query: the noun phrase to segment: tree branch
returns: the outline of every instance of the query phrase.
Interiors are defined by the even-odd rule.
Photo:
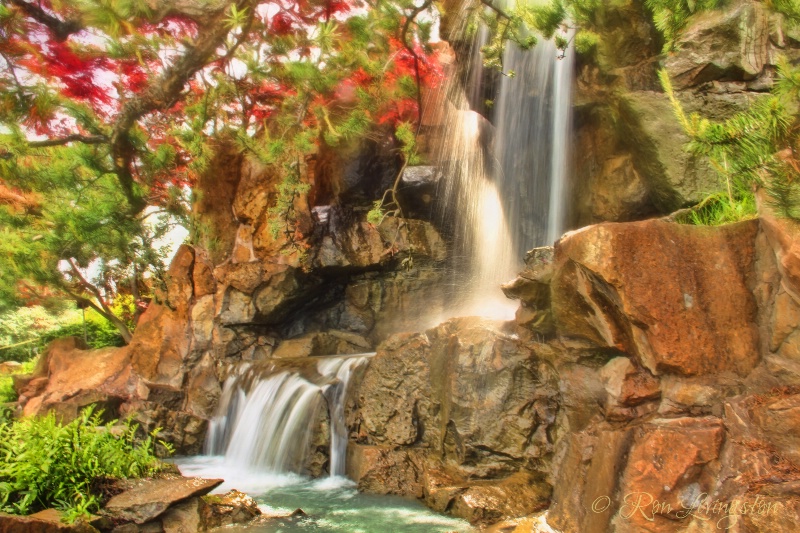
[[[72,272],[78,279],[82,287],[91,293],[97,300],[97,304],[89,299],[67,290],[67,293],[80,303],[87,304],[112,323],[120,332],[126,344],[130,342],[132,336],[124,322],[114,315],[102,296],[98,288],[88,281],[82,274],[75,263],[72,258],[68,258],[67,261],[71,268]]]
[[[114,168],[133,213],[137,214],[144,210],[147,204],[146,200],[136,191],[132,170],[135,148],[131,142],[130,131],[138,119],[151,112],[168,109],[176,103],[185,85],[193,75],[208,64],[218,49],[225,41],[230,29],[225,22],[226,9],[220,9],[207,26],[199,31],[198,40],[192,45],[188,45],[187,51],[180,57],[150,86],[125,103],[113,126],[111,140]],[[228,5],[235,4],[239,9],[254,8],[258,0],[237,0]]]
[[[494,11],[499,15],[507,19],[511,19],[510,15],[502,9],[496,6],[489,0],[481,0],[482,4]]]
[[[421,129],[423,105],[421,91],[421,80],[419,63],[420,59],[413,46],[409,45],[407,38],[410,27],[420,13],[432,6],[433,0],[426,0],[423,4],[415,8],[407,18],[402,29],[401,36],[404,47],[411,53],[414,59],[415,71],[415,78],[417,89],[416,100],[417,98],[418,112],[416,134]]]
[[[77,142],[85,144],[105,144],[109,142],[109,138],[104,135],[86,136],[78,134],[73,134],[65,137],[49,139],[40,141],[29,141],[28,146],[36,148],[37,147],[42,147],[61,146],[73,142]]]
[[[63,21],[48,13],[38,5],[31,4],[23,0],[9,0],[10,4],[14,5],[27,15],[42,24],[48,27],[53,33],[57,41],[62,42],[66,40],[71,35],[80,31],[84,28],[83,24],[77,20],[71,20]]]

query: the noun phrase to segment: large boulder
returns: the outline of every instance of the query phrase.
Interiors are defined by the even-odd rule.
[[[675,47],[679,52],[671,55],[665,61],[666,70],[678,88],[693,86],[713,80],[752,80],[758,77],[772,58],[772,47],[770,40],[772,17],[767,7],[755,2],[737,0],[727,9],[705,12],[696,16],[678,38]]]
[[[435,507],[443,505],[454,513],[477,522],[496,520],[521,511],[507,497],[521,487],[512,476],[521,471],[537,479],[536,483],[522,483],[532,490],[526,509],[530,512],[545,505],[550,490],[539,470],[552,452],[551,432],[558,408],[556,378],[549,366],[520,341],[494,324],[476,319],[452,320],[422,334],[395,335],[381,345],[352,396],[348,418],[351,437],[357,444],[351,453],[350,473],[365,490],[416,495],[423,489],[427,502]],[[450,487],[446,490],[424,489],[429,480],[441,478],[434,472],[447,471],[447,480],[433,485]]]
[[[693,375],[726,372],[747,374],[760,359],[756,318],[756,302],[752,292],[757,220],[716,228],[686,226],[653,220],[626,224],[600,224],[567,235],[556,245],[556,271],[552,283],[553,312],[559,333],[565,337],[577,337],[601,347],[613,349],[635,356],[639,363],[655,375],[670,373]]]

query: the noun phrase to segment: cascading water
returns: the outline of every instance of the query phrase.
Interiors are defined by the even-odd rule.
[[[330,429],[330,460],[329,471],[331,476],[344,476],[347,436],[344,418],[344,401],[348,383],[354,370],[364,363],[371,354],[356,356],[323,357],[303,360],[298,368],[281,368],[282,360],[263,369],[247,365],[226,381],[216,417],[210,422],[206,445],[206,454],[224,456],[225,463],[235,468],[274,473],[301,472],[314,432],[319,429],[316,423],[322,409],[328,410]]]
[[[500,77],[490,116],[484,117],[470,109],[470,102],[475,102],[485,92],[479,88],[484,78],[479,51],[486,38],[485,30],[479,30],[467,48],[466,90],[453,72],[444,89],[450,103],[444,122],[445,135],[438,149],[438,163],[445,177],[439,197],[439,210],[442,220],[449,221],[455,247],[454,282],[461,296],[451,311],[451,315],[475,314],[497,318],[511,318],[516,307],[502,296],[499,285],[515,276],[519,270],[525,251],[533,247],[551,244],[564,232],[566,212],[572,76],[574,58],[571,49],[561,53],[551,41],[541,41],[534,50],[522,51],[509,42],[503,58],[505,75]]]

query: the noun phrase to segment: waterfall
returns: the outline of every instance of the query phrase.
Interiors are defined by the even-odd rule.
[[[266,366],[248,365],[240,367],[239,372],[226,380],[216,415],[209,425],[205,452],[209,455],[222,455],[228,465],[274,473],[301,472],[315,434],[319,429],[319,415],[327,411],[330,428],[330,460],[329,471],[331,476],[343,476],[345,472],[347,433],[344,417],[344,404],[348,383],[354,371],[373,354],[353,356],[317,357],[294,361],[285,360],[271,361]]]
[[[480,29],[468,46],[462,62],[468,66],[464,85],[452,71],[445,89],[450,105],[445,115],[442,139],[437,150],[437,161],[445,177],[441,186],[438,209],[442,224],[448,227],[454,244],[455,293],[460,295],[452,311],[455,315],[474,314],[498,318],[511,318],[516,307],[502,296],[498,286],[514,277],[519,270],[524,252],[534,247],[552,244],[565,230],[568,191],[570,123],[574,57],[571,47],[562,54],[551,41],[541,40],[533,50],[522,51],[512,43],[508,43],[503,58],[503,72],[495,88],[493,104],[484,117],[470,108],[486,92],[480,88],[486,77],[480,61],[480,48],[487,38],[485,29]]]
[[[553,42],[541,40],[533,50],[524,51],[509,42],[504,55],[504,71],[514,71],[514,77],[502,76],[494,108],[494,122],[496,130],[494,152],[498,165],[495,176],[504,201],[504,210],[509,226],[515,229],[513,236],[515,255],[520,258],[525,251],[537,246],[550,245],[564,232],[568,169],[568,155],[571,107],[571,94],[574,54],[571,48],[562,55]]]

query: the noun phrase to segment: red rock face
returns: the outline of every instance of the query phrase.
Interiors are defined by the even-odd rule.
[[[634,356],[654,374],[670,373],[696,375],[732,371],[743,376],[759,361],[755,300],[751,290],[755,252],[754,243],[759,223],[750,221],[719,228],[687,226],[652,220],[636,223],[596,225],[567,235],[556,246],[556,274],[552,283],[554,315],[560,335],[587,339],[600,347],[613,348]]]

